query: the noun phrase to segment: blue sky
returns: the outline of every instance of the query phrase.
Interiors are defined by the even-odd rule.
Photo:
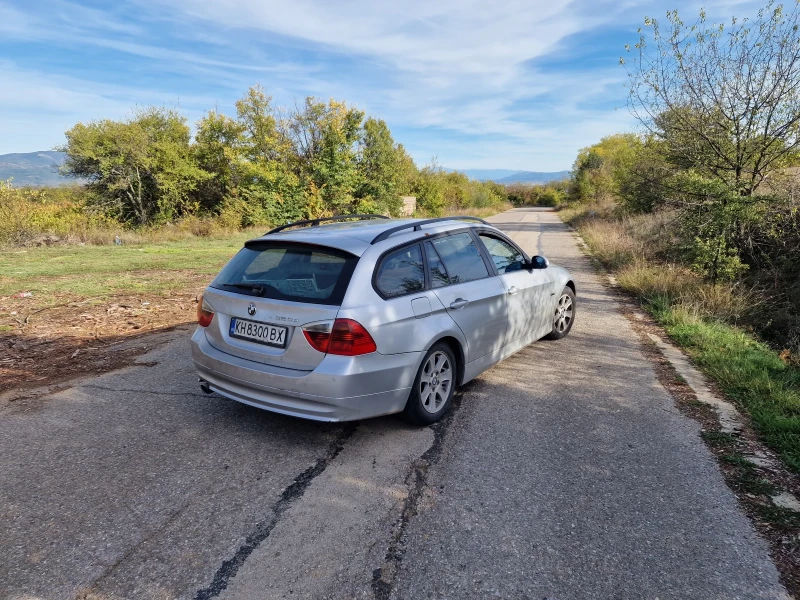
[[[345,100],[388,123],[397,141],[404,144],[420,166],[436,156],[440,165],[455,168],[501,168],[543,171],[569,169],[577,151],[607,134],[636,128],[625,106],[625,71],[617,64],[627,42],[633,44],[645,16],[662,17],[668,9],[678,8],[688,21],[704,5],[710,17],[751,16],[760,4],[731,1],[697,3],[674,0],[668,2],[499,0],[479,2],[468,0],[336,0],[72,0],[0,0],[0,154],[50,149],[63,141],[63,132],[77,122],[105,118],[124,118],[135,106],[162,105],[180,109],[192,124],[212,107],[233,115],[233,103],[253,84],[260,83],[279,105],[290,105],[308,95]]]

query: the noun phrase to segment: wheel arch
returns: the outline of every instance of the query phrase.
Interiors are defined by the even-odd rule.
[[[449,335],[445,335],[433,341],[426,350],[426,352],[437,343],[445,343],[449,345],[455,356],[457,365],[457,375],[456,382],[458,386],[462,385],[466,361],[465,360],[465,352],[463,347],[461,341],[454,337]]]
[[[565,286],[570,288],[573,292],[574,294],[578,294],[577,293],[576,287],[574,281],[570,279],[566,282]]]

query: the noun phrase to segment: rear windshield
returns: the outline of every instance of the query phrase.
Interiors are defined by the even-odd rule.
[[[211,287],[262,297],[299,302],[337,305],[341,303],[358,259],[355,255],[331,248],[283,242],[264,242],[254,241],[249,243],[223,269],[213,281]]]

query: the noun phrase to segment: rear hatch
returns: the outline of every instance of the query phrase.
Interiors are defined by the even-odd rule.
[[[323,360],[324,354],[314,349],[303,336],[302,326],[316,322],[334,321],[358,259],[355,255],[329,247],[289,241],[252,240],[228,263],[207,289],[204,296],[215,312],[214,321],[205,329],[208,342],[218,350],[232,355],[270,365],[293,369],[311,371]]]

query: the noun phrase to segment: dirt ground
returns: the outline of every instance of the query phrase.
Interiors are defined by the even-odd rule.
[[[62,382],[81,376],[105,372],[125,366],[149,349],[162,337],[152,334],[166,332],[195,321],[197,296],[203,286],[199,280],[197,286],[189,287],[192,291],[182,293],[166,292],[160,295],[146,294],[126,294],[85,299],[65,296],[54,299],[50,306],[40,306],[40,299],[32,297],[0,297],[0,394],[5,395]]]

